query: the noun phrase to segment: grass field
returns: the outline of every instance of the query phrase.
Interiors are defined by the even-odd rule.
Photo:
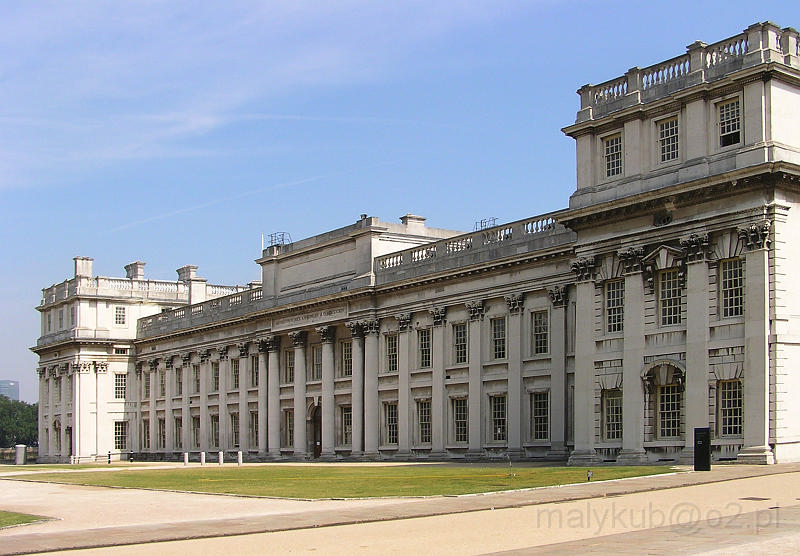
[[[5,511],[0,510],[0,529],[6,527],[24,524],[42,520],[43,518],[39,516]]]
[[[316,499],[321,498],[353,498],[399,496],[455,495],[577,483],[586,481],[586,468],[564,467],[516,467],[511,470],[507,467],[436,465],[360,466],[316,465],[312,466],[275,465],[267,466],[181,468],[171,469],[136,469],[101,472],[44,473],[27,476],[26,480],[44,481],[97,486],[107,486],[294,498]],[[658,474],[670,472],[671,468],[664,466],[606,467],[593,468],[593,481]]]

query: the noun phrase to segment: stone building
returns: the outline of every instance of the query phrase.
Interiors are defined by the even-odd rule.
[[[44,290],[41,337],[34,351],[39,354],[41,459],[116,457],[132,452],[151,458],[173,458],[184,452],[242,452],[248,459],[446,459],[541,458],[581,463],[691,460],[694,427],[710,427],[714,458],[763,463],[800,460],[800,409],[789,400],[800,392],[800,377],[789,370],[800,341],[800,298],[791,294],[800,197],[800,52],[797,31],[763,22],[717,44],[693,43],[682,56],[579,90],[581,104],[575,122],[563,131],[577,142],[577,187],[565,210],[465,233],[429,228],[423,218],[407,214],[399,225],[363,215],[355,224],[298,242],[272,244],[261,253],[262,282],[228,289],[206,285],[191,266],[180,269],[178,282],[144,281],[135,262],[124,279],[91,278],[90,259],[76,259],[76,278]]]

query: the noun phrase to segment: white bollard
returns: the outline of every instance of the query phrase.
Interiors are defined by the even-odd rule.
[[[243,456],[242,451],[238,451],[237,454],[237,462],[238,466],[241,466],[243,462]]]
[[[223,453],[224,452],[220,451],[218,453],[218,463],[221,467],[223,464]]]
[[[183,460],[184,466],[188,466],[189,460],[189,456],[188,452],[184,452],[183,455]]]
[[[201,466],[204,466],[206,462],[206,456],[205,452],[201,452],[200,454]]]

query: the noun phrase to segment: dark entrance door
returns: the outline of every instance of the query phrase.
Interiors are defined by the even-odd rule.
[[[321,415],[321,405],[316,405],[313,411],[312,417],[313,439],[314,444],[313,449],[313,456],[315,460],[321,456],[322,444]]]

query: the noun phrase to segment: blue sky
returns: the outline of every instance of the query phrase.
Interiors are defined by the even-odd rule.
[[[2,379],[20,380],[22,399],[36,401],[36,358],[29,350],[39,334],[38,306],[42,288],[71,277],[73,256],[93,256],[95,275],[123,276],[125,263],[146,260],[146,277],[175,280],[177,267],[194,263],[211,283],[245,283],[259,278],[260,234],[287,230],[295,240],[352,223],[363,213],[394,221],[407,212],[425,215],[430,226],[468,230],[483,217],[511,221],[565,207],[574,188],[574,144],[559,131],[574,121],[580,85],[600,82],[683,53],[685,46],[698,39],[711,43],[739,33],[754,22],[771,20],[782,26],[800,26],[800,13],[787,2],[765,8],[754,2],[704,2],[466,1],[208,2],[159,1],[121,2],[0,2],[0,257]]]

